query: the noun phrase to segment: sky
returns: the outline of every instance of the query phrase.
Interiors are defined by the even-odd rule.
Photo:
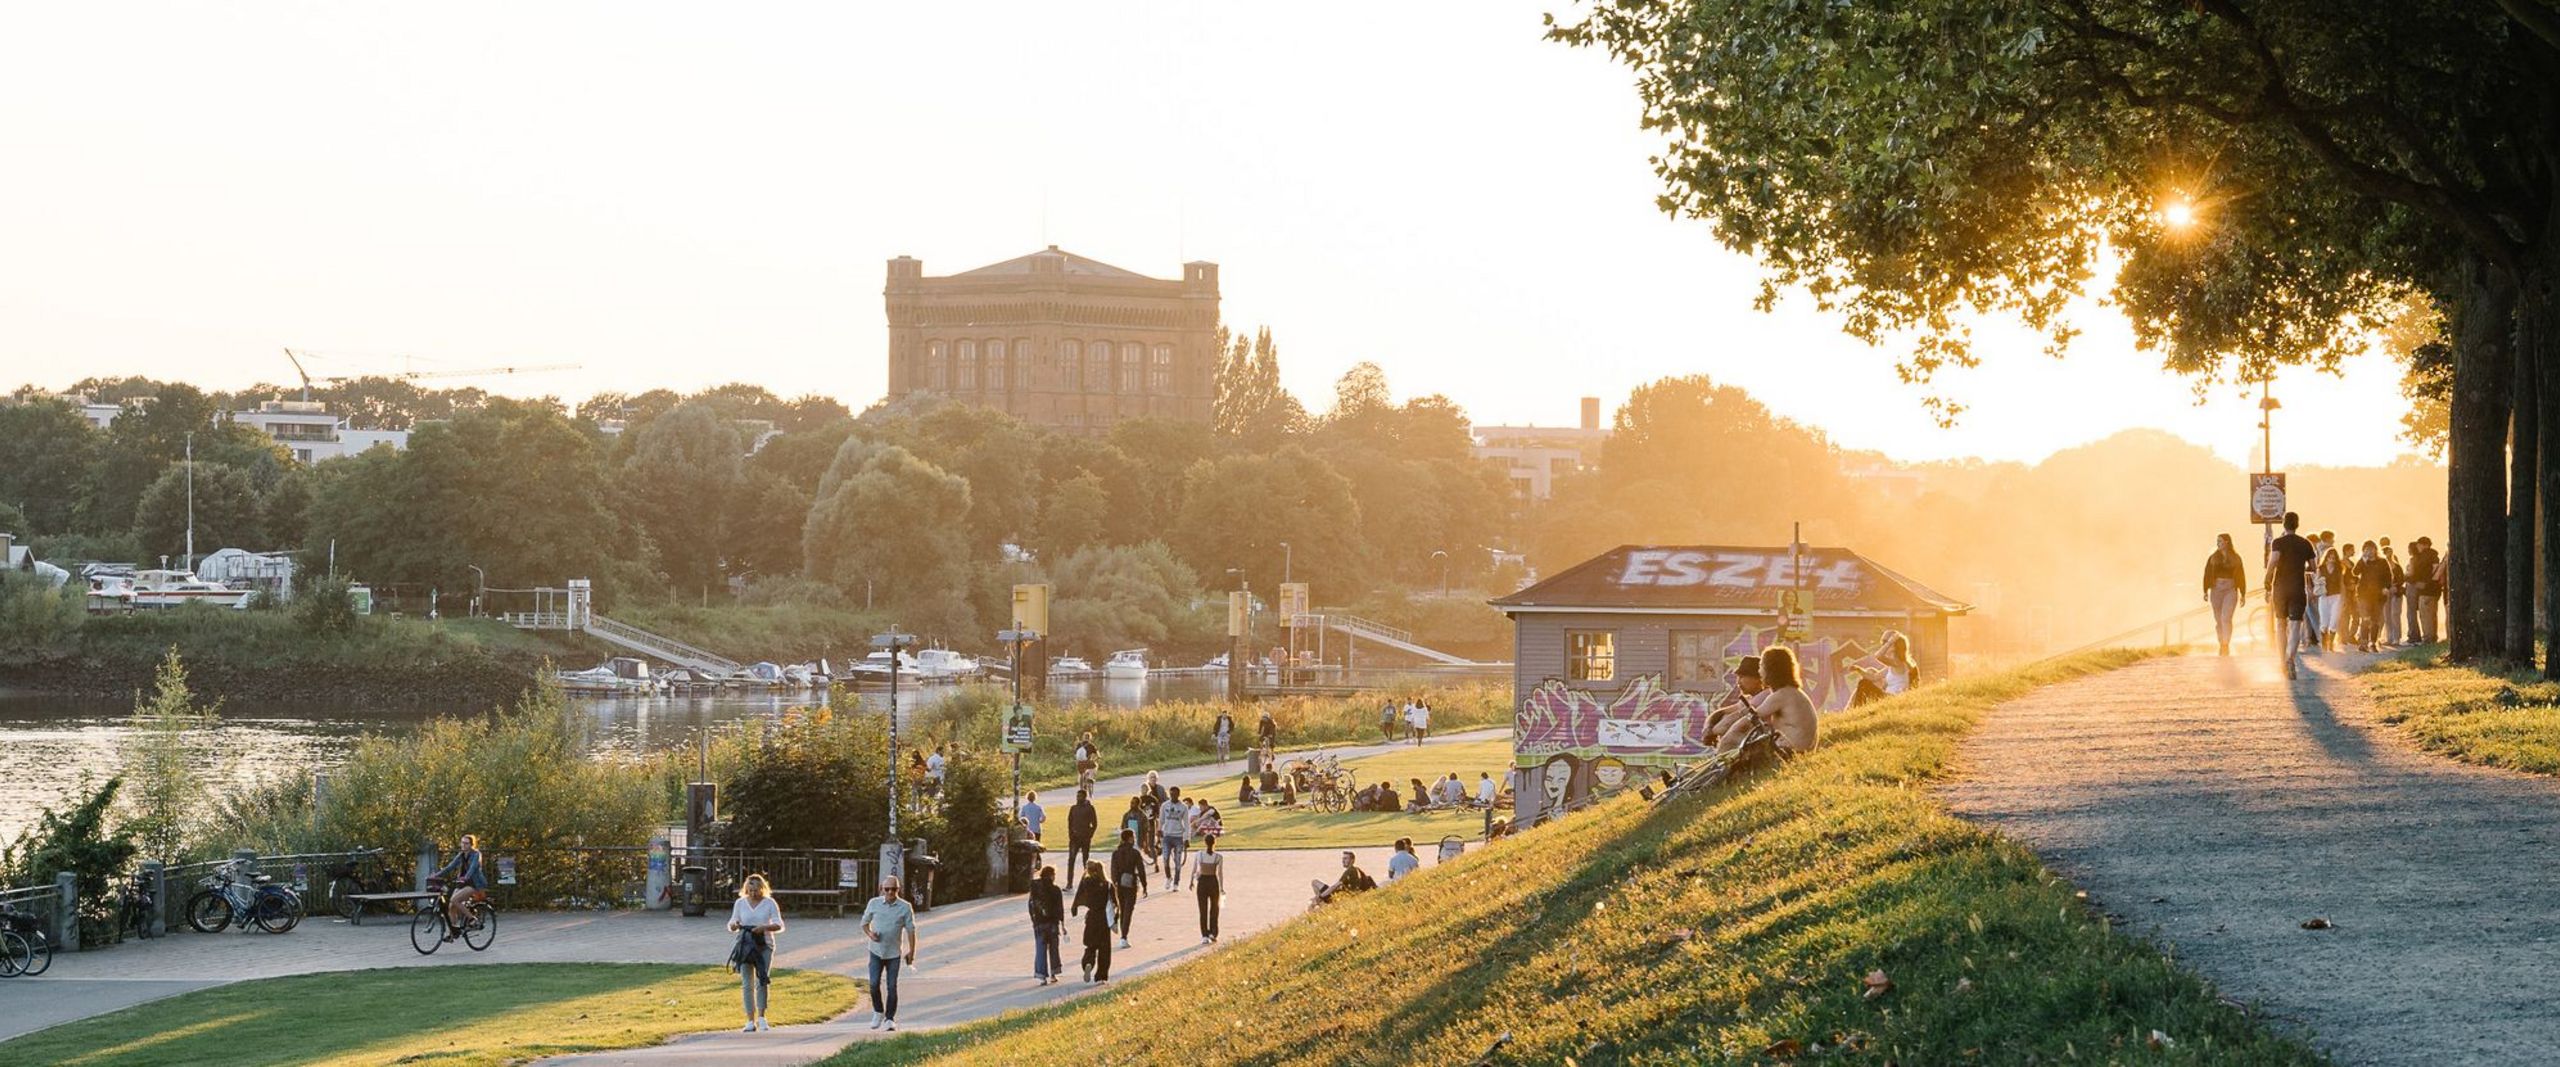
[[[1943,430],[1893,370],[1897,352],[1856,343],[1802,297],[1756,312],[1757,266],[1717,245],[1706,223],[1663,216],[1631,74],[1601,56],[1541,40],[1543,3],[1257,4],[58,4],[0,1],[0,387],[130,373],[227,388],[292,379],[282,348],[315,351],[314,375],[576,364],[577,370],[428,381],[561,397],[740,381],[867,406],[885,387],[884,261],[913,254],[938,276],[1053,245],[1162,278],[1193,258],[1220,262],[1225,321],[1274,330],[1288,386],[1319,411],[1344,368],[1375,360],[1399,395],[1448,394],[1482,423],[1572,424],[1580,395],[1614,406],[1645,380],[1695,372],[1735,384],[1846,446],[1908,458],[2034,459],[2135,426],[2162,428],[2245,464],[2257,445],[2255,394],[2196,391],[2138,350],[2113,312],[2089,307],[2071,357],[2051,361],[2031,334],[1990,323],[1980,370],[1946,374],[1939,387],[1970,406],[1958,427]],[[2299,370],[2279,377],[2278,463],[2381,464],[2401,453],[2397,367],[2373,356],[2333,378]]]

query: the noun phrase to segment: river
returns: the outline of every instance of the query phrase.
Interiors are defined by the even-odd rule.
[[[132,732],[130,702],[77,699],[38,694],[0,693],[0,842],[31,828],[45,805],[59,805],[78,794],[82,782],[112,776],[122,740]],[[295,769],[335,766],[361,737],[412,730],[437,714],[429,711],[358,711],[335,706],[226,704],[220,710],[214,744],[196,747],[203,756],[201,770],[225,787],[247,784]],[[790,707],[825,702],[825,694],[730,693],[714,695],[641,697],[571,697],[572,705],[592,717],[595,753],[606,756],[689,749],[704,730],[746,719],[774,719]],[[1052,702],[1091,701],[1117,707],[1137,707],[1154,701],[1218,699],[1225,695],[1225,678],[1217,675],[1184,675],[1147,680],[1052,682]],[[902,692],[900,704],[908,712],[949,697],[957,687],[939,686]],[[888,693],[866,689],[856,697],[864,710],[886,709]]]

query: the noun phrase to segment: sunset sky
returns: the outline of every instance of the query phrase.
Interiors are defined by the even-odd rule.
[[[1643,380],[1697,371],[1734,383],[1845,444],[1914,459],[1966,455],[2028,460],[2132,426],[2158,426],[2246,462],[2256,444],[2255,399],[2220,390],[2203,406],[2100,309],[2070,362],[2047,361],[2031,337],[1995,330],[1984,368],[1945,381],[1972,408],[1958,429],[1938,430],[1884,352],[1856,344],[1800,299],[1771,316],[1752,311],[1756,267],[1716,246],[1705,223],[1663,217],[1629,74],[1604,58],[1541,41],[1541,3],[1098,5],[596,4],[11,4],[0,17],[0,388],[127,372],[228,387],[290,379],[284,345],[330,354],[314,374],[576,362],[579,372],[445,382],[565,396],[741,380],[868,405],[883,389],[882,262],[909,253],[942,275],[1051,245],[1161,277],[1189,258],[1220,262],[1228,323],[1274,328],[1291,388],[1318,410],[1351,362],[1379,361],[1399,394],[1446,392],[1483,422],[1570,423],[1580,394],[1616,402]],[[2399,453],[2397,367],[2371,358],[2335,380],[2300,371],[2279,379],[2278,463],[2384,463]]]

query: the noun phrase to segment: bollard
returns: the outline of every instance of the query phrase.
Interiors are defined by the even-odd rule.
[[[147,938],[156,938],[166,934],[167,877],[164,862],[155,860],[145,862],[142,866],[142,875],[153,906],[145,921],[143,936]]]
[[[431,838],[421,838],[416,855],[413,891],[426,892],[428,879],[432,877],[440,867],[437,845]]]
[[[77,951],[80,946],[78,919],[78,876],[70,872],[59,872],[55,879],[57,894],[52,938],[56,951]]]

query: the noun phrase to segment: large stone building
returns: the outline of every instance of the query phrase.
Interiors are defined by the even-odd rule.
[[[948,276],[927,277],[920,260],[903,256],[888,261],[885,298],[889,332],[889,397],[931,393],[998,408],[1030,424],[1098,435],[1122,419],[1150,416],[1206,421],[1210,418],[1218,360],[1214,335],[1219,321],[1218,266],[1204,261],[1184,264],[1181,279],[1157,279],[1049,247],[1041,252]]]

